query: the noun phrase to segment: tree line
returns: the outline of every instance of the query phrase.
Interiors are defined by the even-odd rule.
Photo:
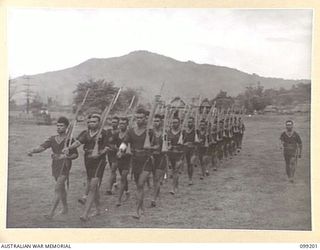
[[[310,103],[311,95],[311,83],[299,83],[294,85],[289,89],[280,88],[276,89],[272,88],[266,89],[258,82],[254,85],[248,85],[243,92],[235,96],[228,95],[227,91],[221,90],[213,97],[207,99],[210,104],[216,103],[216,107],[226,109],[233,106],[240,108],[244,107],[247,113],[252,113],[255,111],[263,111],[267,105],[284,106],[296,105],[303,103]],[[90,88],[90,92],[83,109],[85,113],[100,112],[110,103],[112,98],[118,89],[113,81],[108,81],[104,79],[91,79],[78,83],[74,92],[73,107],[73,111],[75,111],[78,104],[82,101],[87,89]],[[141,97],[141,91],[137,89],[126,87],[122,91],[118,101],[114,108],[114,112],[125,111],[130,104],[131,100],[135,95],[135,104]],[[50,107],[60,105],[49,96],[46,104],[42,101],[39,95],[36,96],[31,103],[31,108],[38,109],[44,106]],[[146,103],[142,104],[140,101],[140,106],[149,107],[151,103]],[[12,103],[15,100],[10,100],[10,107]]]
[[[269,105],[281,106],[296,105],[302,103],[310,103],[311,93],[311,83],[299,83],[291,87],[291,89],[287,89],[281,88],[277,90],[272,88],[266,90],[259,82],[256,84],[247,86],[243,92],[234,97],[228,95],[227,91],[220,90],[215,97],[207,99],[210,104],[216,103],[216,107],[226,109],[233,106],[240,108],[244,107],[247,113],[252,113],[255,111],[262,111]],[[75,106],[79,104],[83,98],[83,97],[88,87],[91,91],[84,109],[88,111],[98,109],[95,111],[100,111],[109,104],[113,96],[118,89],[113,82],[108,82],[102,79],[98,80],[92,80],[92,79],[78,84],[76,90],[73,92],[76,94],[74,101]],[[133,96],[140,97],[140,93],[137,89],[128,88],[123,90],[120,96],[119,100],[115,106],[115,112],[119,111],[123,111],[128,107]],[[147,107],[149,104],[145,104]]]
[[[268,105],[281,106],[290,106],[305,103],[310,103],[311,99],[311,83],[300,83],[292,85],[291,89],[287,89],[281,88],[277,90],[272,88],[266,90],[259,82],[255,85],[251,85],[247,86],[245,90],[237,96],[235,97],[228,96],[227,92],[222,90],[214,97],[216,98],[211,99],[211,103],[216,102],[216,107],[227,108],[233,105],[237,107],[244,107],[247,113],[252,113],[255,111],[263,111]]]

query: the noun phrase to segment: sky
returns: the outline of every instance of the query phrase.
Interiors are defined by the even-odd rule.
[[[173,58],[180,61],[191,61],[235,68],[250,74],[254,73],[261,76],[291,79],[311,79],[312,27],[312,10],[252,9],[103,9],[20,9],[12,9],[8,11],[7,29],[9,77],[13,78],[18,76],[36,74],[63,69],[77,65],[91,58],[105,58],[121,56],[136,50],[146,50]]]

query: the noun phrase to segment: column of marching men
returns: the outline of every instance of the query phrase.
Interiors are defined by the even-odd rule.
[[[167,105],[156,98],[149,111],[139,107],[139,103],[134,104],[134,97],[125,113],[111,116],[112,109],[116,103],[121,91],[119,88],[112,101],[101,114],[93,113],[87,116],[87,128],[75,137],[74,132],[78,114],[87,99],[88,91],[76,112],[74,121],[70,122],[64,117],[60,117],[57,122],[57,130],[58,134],[50,137],[38,147],[31,150],[27,155],[31,156],[50,148],[52,149],[52,174],[56,180],[54,201],[49,214],[44,215],[48,220],[59,214],[64,214],[68,212],[66,183],[68,183],[72,161],[78,157],[77,147],[83,144],[84,156],[84,164],[86,169],[87,181],[85,192],[78,201],[85,206],[80,219],[85,222],[92,216],[101,215],[100,194],[100,189],[106,166],[110,169],[104,179],[106,183],[105,195],[113,195],[113,187],[117,180],[117,173],[120,174],[116,206],[120,206],[130,197],[129,183],[131,179],[136,184],[130,186],[131,191],[136,188],[136,205],[132,218],[139,219],[144,213],[145,207],[156,207],[162,184],[170,185],[170,194],[175,195],[179,189],[179,178],[186,168],[189,186],[194,185],[194,169],[200,169],[200,181],[210,175],[210,171],[216,171],[231,158],[240,152],[245,128],[242,117],[243,109],[232,107],[227,109],[217,108],[215,104],[210,107],[202,107],[200,97],[198,105],[186,105],[182,108]],[[144,205],[145,185],[151,185],[152,182],[152,197],[151,204]],[[106,120],[111,118],[111,128],[105,130]],[[55,212],[60,200],[63,208],[59,213]]]

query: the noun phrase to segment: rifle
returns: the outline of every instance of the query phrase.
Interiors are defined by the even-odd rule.
[[[129,109],[130,111],[132,107],[135,99],[135,96],[133,96],[129,106],[126,111],[125,114],[125,116],[127,116],[129,111]]]
[[[156,100],[155,99],[150,113],[148,119],[146,129],[146,135],[143,148],[148,149],[152,148],[151,147],[151,144],[149,132],[149,129],[151,129],[154,115],[156,110],[156,108],[158,104]]]
[[[238,119],[239,116],[235,116],[237,115],[235,114],[234,128],[234,132],[237,133],[239,132]],[[238,114],[240,114],[240,111],[238,111]]]
[[[157,108],[155,114],[160,114],[164,111],[162,110],[166,110],[164,109],[166,108],[164,104],[161,103],[157,105]]]
[[[180,136],[178,142],[178,144],[182,145],[183,143],[183,130],[185,129],[187,121],[191,112],[192,108],[191,107],[187,107],[186,105],[186,114],[185,114],[181,128],[181,131]]]
[[[118,98],[122,89],[123,88],[119,88],[118,92],[114,96],[109,106],[106,107],[102,114],[101,120],[101,124],[96,137],[95,139],[95,143],[94,148],[92,152],[92,156],[97,156],[98,154],[98,141],[101,134],[103,130],[106,120],[109,115],[109,114],[117,101]]]
[[[132,128],[134,119],[134,115],[136,110],[139,105],[139,99],[138,101],[131,113],[132,113],[131,116],[131,117],[128,124],[128,129]],[[127,147],[126,153],[128,154],[132,154],[130,142]]]
[[[212,105],[207,117],[206,121],[207,121],[206,133],[205,142],[205,147],[208,147],[209,145],[209,141],[211,141],[212,141],[211,131],[212,125],[212,121],[211,121],[213,116],[214,116],[216,102],[215,101],[213,105]],[[211,139],[210,140],[208,139],[211,138]]]
[[[233,125],[234,111],[234,105],[232,105],[229,116],[229,127],[228,125],[229,129],[229,137],[230,139],[233,135],[233,128],[232,130]]]
[[[162,140],[162,147],[161,151],[163,152],[167,152],[168,150],[168,141],[167,126],[168,120],[167,122],[168,117],[167,117],[169,113],[170,106],[166,106],[164,112],[165,112],[164,117],[163,127]]]
[[[75,113],[75,117],[72,125],[71,126],[71,122],[68,127],[70,126],[69,130],[70,130],[69,138],[67,137],[65,142],[66,144],[67,140],[68,138],[69,140],[68,145],[65,144],[65,148],[70,146],[71,144],[71,140],[73,136],[73,133],[75,129],[77,123],[77,119],[80,112],[86,100],[89,93],[90,89],[88,88],[83,99],[81,103],[77,108],[77,109]],[[68,132],[67,131],[67,136],[69,131],[67,130]]]
[[[199,124],[198,120],[199,108],[201,104],[201,96],[199,96],[199,104],[197,108],[196,107],[195,118],[195,136],[194,141],[195,143],[199,143],[200,141],[200,139],[199,139],[197,131],[199,130],[199,126],[198,122]]]
[[[240,132],[240,134],[243,134],[243,115],[245,111],[245,109],[246,108],[242,107],[241,112],[241,117],[240,115],[241,119],[241,122],[239,122]]]
[[[139,104],[140,104],[139,101],[139,99],[137,103],[138,104],[136,104],[131,113],[131,118],[130,116],[128,127],[131,128],[133,127],[133,122],[135,117],[134,116],[135,113],[137,108],[138,108]]]
[[[226,119],[229,113],[230,109],[229,107],[227,110],[227,112],[224,116],[223,125],[223,137],[226,137],[226,132],[225,131],[229,128],[225,126],[227,125],[228,127],[228,123],[226,123]]]
[[[220,139],[220,118],[219,120],[220,117],[221,109],[219,110],[217,110],[217,128],[216,141],[219,141]]]
[[[130,121],[129,119],[128,124],[128,129],[132,128],[134,119],[134,115],[138,106],[139,106],[139,98],[134,108],[132,109]],[[135,96],[134,96],[127,110],[126,111],[125,115],[127,116],[129,112],[132,107],[134,102]],[[132,152],[130,143],[129,142],[126,151],[126,153],[132,155]],[[130,161],[130,179],[133,180],[133,174],[131,160]]]
[[[73,123],[70,122],[67,129],[66,137],[64,143],[64,148],[65,148],[69,147],[72,143],[73,134],[77,123],[77,119],[80,112],[86,100],[89,93],[90,89],[88,88],[83,99],[81,103],[77,108],[73,122]],[[66,164],[66,160],[68,159],[64,159],[62,165],[59,176],[63,173],[64,168]],[[69,187],[69,179],[67,179],[67,187]]]
[[[169,129],[171,125],[171,123],[172,122],[175,112],[177,112],[178,108],[174,107],[172,107],[168,115],[169,115],[168,124]]]
[[[144,144],[143,148],[148,149],[152,148],[151,147],[151,144],[149,132],[149,129],[151,129],[154,115],[158,105],[157,99],[157,95],[154,100],[152,108],[148,118],[146,129],[146,135]],[[159,96],[161,96],[162,90],[163,90],[164,82],[161,87]]]

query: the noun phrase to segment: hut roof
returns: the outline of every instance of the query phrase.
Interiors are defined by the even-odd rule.
[[[174,107],[185,107],[186,103],[179,97],[176,97],[171,100],[170,105]]]

